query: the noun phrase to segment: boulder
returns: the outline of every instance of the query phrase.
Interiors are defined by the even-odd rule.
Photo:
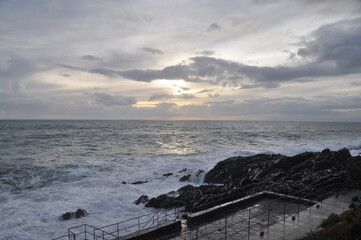
[[[149,181],[137,181],[130,184],[134,185],[137,185],[146,183]]]
[[[67,212],[63,214],[60,218],[62,219],[60,220],[69,220],[75,218],[79,218],[84,217],[88,214],[87,213],[84,209],[78,209],[74,212]]]
[[[142,203],[143,204],[148,202],[149,200],[148,196],[147,195],[143,195],[141,196],[136,200],[133,202],[134,204],[138,205]]]
[[[186,175],[182,176],[179,180],[181,182],[189,182],[190,180],[191,174]]]

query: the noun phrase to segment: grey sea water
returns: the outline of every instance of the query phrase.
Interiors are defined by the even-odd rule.
[[[219,161],[231,156],[238,155],[248,156],[260,153],[277,153],[292,155],[306,151],[320,151],[326,148],[336,150],[345,147],[350,149],[352,155],[358,155],[361,151],[361,123],[282,122],[222,121],[118,121],[4,120],[0,122],[0,239],[47,239],[66,234],[67,227],[85,223],[99,227],[152,211],[141,206],[136,206],[132,202],[144,193],[151,197],[174,190],[187,184],[177,181],[184,174],[194,174],[199,169],[207,171]],[[64,222],[57,218],[64,212],[76,210],[84,207],[89,213],[88,217]],[[137,185],[128,184],[134,181],[149,181],[145,184]],[[202,184],[202,178],[194,178],[192,184]],[[166,173],[175,173],[168,178],[162,176]],[[178,172],[187,167],[184,173]]]

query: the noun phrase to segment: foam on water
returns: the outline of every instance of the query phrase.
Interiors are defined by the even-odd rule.
[[[217,162],[232,156],[248,156],[260,153],[277,153],[292,155],[306,151],[321,151],[325,148],[336,150],[347,146],[355,156],[361,152],[361,124],[334,124],[324,125],[316,124],[288,123],[284,124],[272,123],[267,127],[267,123],[208,122],[139,122],[100,122],[90,123],[86,121],[70,122],[36,121],[32,123],[26,122],[8,123],[0,125],[0,142],[4,148],[0,148],[1,157],[0,182],[0,239],[47,239],[66,234],[67,228],[84,223],[99,227],[154,211],[132,202],[143,194],[153,197],[176,190],[190,183],[178,181],[180,177],[191,174],[192,185],[202,184],[205,173],[196,175],[198,170],[209,171]],[[78,208],[84,209],[90,214],[85,218],[60,221],[59,216],[68,211],[74,211]],[[149,181],[143,184],[135,185],[129,184],[138,181]],[[174,173],[168,177],[163,175],[168,173]],[[31,137],[37,140],[31,142]]]

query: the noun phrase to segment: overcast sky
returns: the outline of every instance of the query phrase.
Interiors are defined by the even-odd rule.
[[[361,121],[361,0],[293,0],[237,0],[233,1],[207,0],[149,0],[145,1],[131,0],[114,1],[106,0],[0,0],[0,119],[28,118],[33,119],[191,119],[333,121]]]

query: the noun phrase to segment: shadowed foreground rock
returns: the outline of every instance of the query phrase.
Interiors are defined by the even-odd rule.
[[[220,199],[227,201],[261,191],[265,190],[274,191],[285,194],[302,189],[306,190],[307,194],[312,194],[308,197],[317,197],[317,189],[310,186],[318,184],[319,189],[334,182],[341,183],[348,183],[353,180],[350,177],[350,169],[361,168],[361,157],[351,157],[349,150],[344,148],[338,151],[331,151],[327,148],[321,152],[306,152],[290,157],[278,154],[260,154],[248,157],[232,157],[220,162],[206,174],[204,182],[210,184],[219,184],[217,185],[204,185],[197,187],[188,185],[177,190],[178,195],[173,195],[163,194],[155,198],[150,199],[145,207],[162,208],[169,208],[185,206],[186,211],[198,211],[219,204]]]

